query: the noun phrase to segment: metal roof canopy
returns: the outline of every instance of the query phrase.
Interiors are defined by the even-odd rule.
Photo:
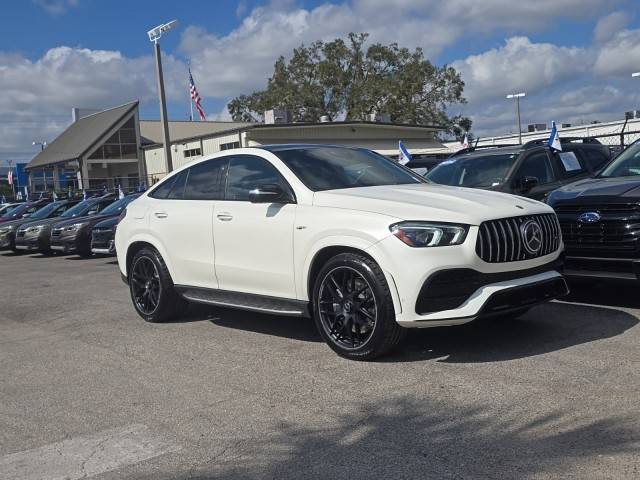
[[[40,167],[44,167],[81,158],[94,146],[103,139],[114,126],[137,109],[139,101],[135,101],[83,117],[73,123],[45,148],[33,158],[25,168],[28,170]]]

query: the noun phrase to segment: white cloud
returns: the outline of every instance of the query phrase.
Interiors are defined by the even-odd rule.
[[[433,58],[463,37],[499,29],[528,31],[537,31],[548,27],[550,18],[556,19],[593,17],[610,8],[616,0],[605,5],[599,0],[539,0],[535,2],[507,2],[503,0],[451,0],[447,2],[432,0],[356,0],[351,3],[324,4],[312,9],[296,8],[291,1],[274,2],[268,6],[256,8],[241,22],[240,26],[225,36],[218,36],[198,27],[188,27],[182,35],[181,51],[190,58],[203,95],[223,97],[245,93],[264,86],[277,56],[290,54],[293,48],[318,39],[327,40],[345,36],[350,32],[369,32],[371,41],[387,43],[395,42],[408,48],[422,47],[428,58]]]
[[[72,107],[99,108],[108,108],[134,100],[153,101],[157,98],[153,58],[149,56],[136,58],[129,58],[116,51],[95,50],[67,47],[57,47],[47,51],[42,57],[34,61],[17,54],[0,53],[0,111],[0,137],[3,141],[0,151],[0,161],[15,156],[30,158],[31,143],[34,139],[51,141],[70,121]],[[168,99],[185,99],[184,73],[187,68],[169,54],[163,57]]]
[[[603,17],[598,21],[594,30],[594,38],[596,42],[601,43],[607,42],[617,35],[622,30],[629,24],[631,20],[628,13],[620,11],[617,11]]]
[[[55,16],[60,15],[66,13],[69,8],[76,7],[78,6],[78,0],[33,0],[34,3],[44,9],[48,13]]]
[[[599,48],[594,66],[595,73],[603,76],[610,75],[629,76],[632,72],[640,69],[640,29],[638,30],[625,30],[621,31],[614,36],[606,43]]]
[[[470,56],[463,60],[455,62],[451,65],[460,72],[466,84],[465,95],[470,102],[501,96],[511,92],[522,91],[533,93],[564,79],[582,75],[590,66],[589,54],[585,49],[561,47],[548,43],[533,43],[526,37],[512,37],[507,40],[504,46],[489,50],[481,54]]]

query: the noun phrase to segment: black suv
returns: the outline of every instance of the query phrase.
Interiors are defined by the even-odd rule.
[[[594,177],[576,182],[563,187],[552,193],[547,201],[556,211],[560,222],[565,248],[565,272],[568,276],[589,278],[596,277],[629,280],[640,280],[640,142],[636,142],[621,153]]]
[[[115,202],[101,212],[99,216],[94,219],[91,224],[90,249],[92,253],[103,255],[115,255],[115,247],[114,243],[115,233],[120,216],[127,205],[140,196],[140,193],[135,193],[124,197]]]
[[[562,152],[557,152],[548,147],[546,140],[535,140],[522,145],[512,145],[497,147],[471,147],[457,153],[431,170],[425,177],[436,183],[457,186],[488,189],[525,196],[543,201],[551,191],[582,178],[591,176],[609,161],[611,156],[609,148],[592,138],[561,138]]]

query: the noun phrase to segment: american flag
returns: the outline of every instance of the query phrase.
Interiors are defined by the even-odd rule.
[[[13,185],[13,171],[11,170],[9,170],[7,175],[8,183],[9,185]]]
[[[198,112],[201,120],[206,120],[206,116],[201,103],[201,99],[195,85],[191,72],[189,67],[189,84],[190,95],[192,100],[195,105]]]

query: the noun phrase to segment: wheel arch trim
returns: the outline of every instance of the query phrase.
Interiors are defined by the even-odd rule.
[[[375,250],[369,248],[376,244],[358,237],[350,236],[330,236],[317,241],[309,251],[304,261],[298,285],[299,299],[302,300],[310,301],[313,285],[311,285],[311,276],[312,272],[317,272],[319,269],[315,262],[321,257],[323,252],[331,251],[335,251],[335,254],[339,254],[341,249],[345,253],[353,252],[362,254],[369,257],[375,261],[381,269],[384,275],[391,293],[394,308],[396,315],[402,313],[402,308],[399,295],[395,281],[391,273],[385,267],[381,257],[377,255]]]

